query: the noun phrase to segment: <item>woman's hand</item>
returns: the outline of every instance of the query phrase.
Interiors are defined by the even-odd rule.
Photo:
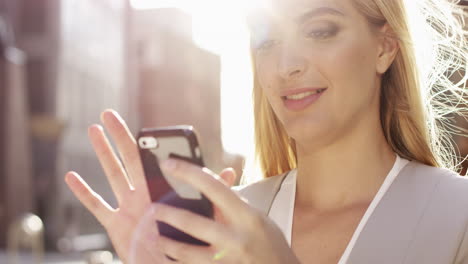
[[[72,172],[66,173],[65,180],[69,187],[81,202],[97,219],[105,228],[117,253],[126,264],[128,256],[133,233],[141,218],[150,208],[151,204],[135,140],[124,122],[115,111],[105,111],[101,116],[102,122],[114,140],[122,158],[122,164],[110,144],[101,126],[97,125],[91,126],[88,131],[91,142],[106,175],[117,200],[119,208],[114,209],[89,187],[77,173]],[[153,259],[158,257],[150,240],[139,244],[141,259]],[[157,233],[155,223],[152,230],[148,230],[148,233]]]
[[[125,123],[116,112],[110,110],[102,113],[101,118],[104,125],[114,140],[121,156],[123,164],[119,160],[101,126],[97,125],[91,126],[88,131],[91,142],[118,202],[118,208],[114,209],[89,187],[77,173],[73,172],[66,173],[65,180],[69,187],[81,202],[97,219],[105,228],[118,255],[124,263],[161,263],[160,259],[167,260],[157,249],[156,241],[151,238],[158,235],[156,224],[153,220],[145,223],[143,220],[151,217],[151,204],[137,147],[136,142]],[[235,175],[229,170],[225,170],[220,174],[224,180],[232,185]]]
[[[156,220],[165,222],[186,233],[210,244],[210,247],[196,246],[183,243],[161,236],[155,238],[161,252],[183,263],[266,263],[264,264],[285,263],[293,264],[299,262],[287,243],[282,233],[276,225],[266,216],[250,206],[242,200],[216,175],[207,169],[199,167],[183,161],[170,159],[162,162],[161,166],[164,172],[169,172],[174,176],[198,189],[210,199],[215,207],[215,220],[198,215],[186,210],[160,204],[153,205],[152,211]]]
[[[207,169],[176,160],[173,167],[163,165],[163,170],[173,170],[173,175],[192,185],[204,193],[215,204],[215,221],[184,210],[159,204],[152,205],[149,197],[136,143],[123,120],[113,111],[105,111],[101,117],[103,124],[115,142],[122,159],[122,164],[111,146],[101,126],[95,124],[89,128],[89,137],[118,202],[119,207],[115,209],[110,206],[82,180],[76,172],[69,172],[65,177],[66,182],[75,195],[105,228],[120,259],[125,263],[163,263],[170,262],[164,255],[169,255],[183,263],[298,263],[281,232],[269,219],[240,199],[230,188],[235,180],[235,175],[232,169],[224,170],[218,177]],[[191,235],[209,243],[210,247],[188,245],[159,236],[155,222],[156,219],[167,223]]]

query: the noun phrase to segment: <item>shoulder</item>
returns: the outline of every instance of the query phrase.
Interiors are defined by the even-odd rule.
[[[436,183],[434,191],[434,195],[446,195],[450,197],[455,201],[455,200],[459,201],[467,206],[467,213],[468,211],[468,177],[459,175],[459,174],[453,171],[448,169],[428,166],[414,161],[406,165],[414,170],[414,174],[418,174],[422,178]]]
[[[407,176],[411,177],[407,183],[414,184],[414,188],[409,188],[415,191],[419,189],[427,188],[430,192],[430,204],[444,204],[444,209],[447,213],[451,211],[453,215],[462,218],[468,225],[468,177],[459,175],[458,173],[448,169],[428,166],[417,162],[411,161],[403,170],[410,170]]]
[[[425,216],[431,219],[422,220],[421,224],[426,221],[431,223],[432,232],[441,238],[450,235],[451,239],[457,240],[456,247],[458,250],[456,257],[457,263],[462,263],[468,262],[468,177],[460,175],[453,171],[443,168],[438,168],[425,165],[415,162],[411,162],[406,166],[413,167],[413,172],[411,176],[416,176],[417,180],[414,183],[424,185],[426,179],[433,187],[431,192],[430,199],[425,211]]]

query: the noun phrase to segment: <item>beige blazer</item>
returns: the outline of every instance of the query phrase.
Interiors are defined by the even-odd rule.
[[[449,170],[427,166],[417,162],[412,161],[404,167],[384,195],[365,225],[351,252],[347,264],[444,264],[448,263],[463,264],[468,264],[468,178],[459,175]],[[267,214],[286,174],[283,174],[268,178],[253,184],[236,188],[240,195],[247,199],[252,206]]]

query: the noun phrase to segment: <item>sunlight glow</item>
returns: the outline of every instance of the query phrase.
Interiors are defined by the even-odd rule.
[[[201,48],[217,54],[221,57],[221,115],[222,137],[223,144],[226,151],[243,155],[246,159],[244,172],[250,178],[255,179],[260,175],[260,171],[254,164],[253,118],[251,94],[252,88],[252,82],[249,52],[248,32],[244,20],[247,11],[252,7],[252,3],[262,0],[239,0],[235,1],[223,0],[142,0],[131,0],[132,7],[136,9],[161,8],[174,7],[179,8],[192,15],[193,27],[193,41]]]

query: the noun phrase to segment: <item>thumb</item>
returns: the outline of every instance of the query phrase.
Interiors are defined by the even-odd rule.
[[[229,187],[232,187],[234,184],[236,180],[237,176],[235,170],[232,168],[225,168],[219,175],[223,180],[225,184]]]

